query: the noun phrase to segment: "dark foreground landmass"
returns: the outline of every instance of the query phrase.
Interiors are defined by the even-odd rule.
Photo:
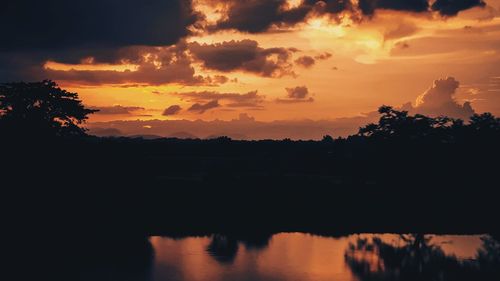
[[[46,232],[59,229],[67,233],[85,233],[97,235],[108,233],[124,233],[145,235],[166,234],[230,232],[247,233],[271,233],[285,231],[304,231],[322,233],[381,232],[472,233],[493,233],[498,231],[498,148],[495,142],[466,143],[462,144],[408,143],[401,145],[389,142],[371,142],[361,139],[314,142],[310,141],[233,141],[223,138],[212,140],[185,140],[102,139],[90,137],[76,140],[29,141],[4,144],[2,171],[3,190],[9,218],[22,229]]]
[[[2,252],[9,261],[1,274],[10,280],[148,280],[155,254],[146,237],[154,235],[177,237],[212,234],[253,247],[264,247],[275,232],[303,232],[333,237],[356,233],[404,233],[491,234],[494,239],[499,240],[498,211],[498,136],[468,137],[448,143],[427,138],[412,140],[358,137],[334,140],[326,137],[323,141],[233,141],[227,138],[203,140],[103,138],[1,139],[2,159],[1,166],[3,226],[10,238],[3,239]],[[494,247],[488,261],[465,264],[436,255],[426,263],[426,270],[440,268],[444,270],[416,272],[422,259],[403,248],[385,250],[396,272],[405,272],[409,278],[392,279],[392,271],[382,272],[379,279],[372,279],[372,273],[365,271],[363,261],[345,259],[362,280],[433,280],[444,273],[451,274],[443,280],[498,280],[498,249]],[[417,261],[408,265],[406,256]]]
[[[489,114],[473,115],[468,123],[444,117],[432,118],[420,115],[411,116],[406,112],[381,106],[379,123],[365,125],[357,135],[337,139],[327,136],[321,141],[235,141],[225,137],[209,140],[99,138],[82,135],[81,128],[73,134],[50,135],[44,127],[36,126],[20,132],[14,122],[7,122],[10,133],[1,138],[2,158],[2,182],[7,219],[17,227],[9,228],[19,232],[70,233],[97,236],[119,234],[144,236],[162,234],[202,234],[213,233],[264,234],[288,231],[301,231],[334,235],[357,232],[438,233],[499,233],[497,219],[498,212],[500,120]]]

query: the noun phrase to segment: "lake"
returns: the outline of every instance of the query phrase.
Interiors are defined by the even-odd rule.
[[[113,264],[107,269],[91,270],[83,275],[85,280],[139,280],[192,281],[279,281],[283,280],[322,281],[342,280],[347,281],[380,280],[498,280],[500,251],[499,243],[486,235],[407,235],[385,234],[360,234],[343,237],[328,237],[299,233],[281,233],[270,236],[236,237],[221,235],[213,235],[205,237],[170,238],[166,237],[149,237],[150,252],[141,251],[143,259],[134,254],[137,260],[120,257],[123,262]]]

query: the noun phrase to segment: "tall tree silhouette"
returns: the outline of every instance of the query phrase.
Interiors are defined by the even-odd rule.
[[[0,84],[0,130],[13,136],[28,136],[32,137],[49,136],[80,136],[85,134],[85,130],[79,126],[87,120],[89,114],[96,112],[96,110],[86,109],[78,98],[78,94],[69,92],[58,87],[55,82],[49,80],[45,80],[40,82],[27,83],[23,82],[13,83],[4,83]]]

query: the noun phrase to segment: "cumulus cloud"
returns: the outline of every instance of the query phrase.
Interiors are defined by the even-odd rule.
[[[475,113],[469,101],[463,104],[459,104],[454,98],[456,91],[459,87],[460,83],[453,77],[447,77],[449,78],[435,80],[433,85],[416,99],[415,107],[410,107],[410,111],[430,116],[440,116],[440,115],[467,120]]]
[[[178,114],[182,109],[179,105],[172,105],[164,110],[162,114],[164,116],[170,116]]]
[[[189,111],[195,112],[201,114],[202,114],[209,110],[220,107],[218,100],[213,100],[211,101],[203,104],[201,103],[196,103],[191,106],[188,110]]]
[[[146,109],[142,107],[130,106],[125,106],[117,105],[115,106],[94,107],[90,107],[91,109],[98,110],[100,110],[94,114],[109,115],[129,115],[133,114],[137,111],[141,111]]]
[[[296,86],[298,87],[290,88],[286,88],[287,96],[286,98],[277,99],[276,101],[279,103],[296,103],[309,102],[313,102],[314,100],[311,96],[310,98],[310,93],[307,87],[305,86]]]
[[[295,62],[296,64],[301,66],[305,68],[309,68],[313,66],[315,63],[316,62],[314,58],[310,56],[302,56],[295,60]]]
[[[189,45],[190,51],[197,60],[201,61],[205,68],[223,72],[242,71],[251,73],[266,77],[280,77],[286,75],[292,75],[292,66],[289,60],[291,56],[291,50],[284,48],[263,48],[259,47],[257,41],[249,40],[233,41],[213,44],[200,44],[196,42]]]

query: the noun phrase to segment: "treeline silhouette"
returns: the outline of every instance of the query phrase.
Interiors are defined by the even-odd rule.
[[[282,231],[309,231],[319,233],[378,232],[416,232],[497,233],[498,193],[498,168],[500,132],[500,119],[488,113],[473,116],[467,121],[448,118],[413,115],[386,106],[380,107],[381,118],[377,124],[370,124],[360,129],[359,134],[344,138],[325,137],[322,141],[297,141],[285,140],[235,141],[225,137],[208,140],[102,138],[86,135],[81,126],[93,111],[84,108],[76,94],[63,91],[52,80],[34,83],[9,83],[0,85],[0,123],[2,155],[2,179],[12,223],[23,229],[67,230],[94,235],[101,233],[169,234],[248,233],[270,233]]]
[[[487,281],[500,279],[500,243],[488,236],[482,237],[482,246],[478,251],[475,258],[471,260],[460,260],[456,257],[445,253],[439,245],[431,244],[432,236],[420,234],[401,235],[402,245],[385,242],[377,236],[371,240],[359,238],[355,243],[351,243],[345,254],[345,260],[351,270],[359,280],[377,280],[384,281],[395,280],[482,280]]]

